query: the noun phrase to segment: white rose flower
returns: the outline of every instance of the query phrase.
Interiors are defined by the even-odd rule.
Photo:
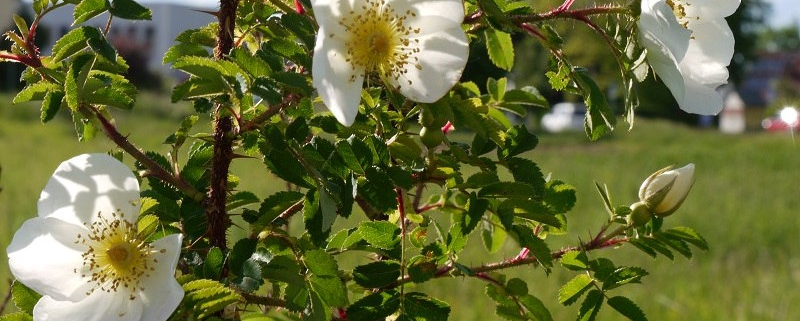
[[[717,87],[727,83],[728,75],[727,67],[732,59],[734,46],[734,37],[724,18],[734,13],[740,4],[740,0],[721,0],[715,1],[701,0],[641,0],[641,13],[638,23],[639,37],[647,51],[647,59],[654,71],[670,90],[681,108],[687,112],[706,115],[714,115],[720,112],[723,106],[722,98],[716,91]]]
[[[426,103],[434,102],[446,94],[459,79],[466,64],[468,53],[467,37],[460,26],[465,14],[461,0],[311,0],[314,14],[320,26],[314,51],[312,76],[314,85],[323,101],[339,122],[347,126],[353,123],[358,111],[364,78],[373,75],[411,100]]]
[[[694,164],[689,164],[685,166],[677,169],[664,168],[652,174],[644,181],[640,187],[638,195],[641,201],[647,208],[653,214],[661,217],[670,215],[681,205],[687,196],[694,182]]]
[[[27,220],[15,234],[7,250],[11,272],[17,280],[44,296],[34,306],[33,315],[35,321],[56,320],[106,321],[110,320],[145,321],[164,321],[170,316],[184,296],[183,290],[175,279],[175,270],[182,242],[181,234],[169,235],[151,243],[145,242],[137,232],[137,220],[140,204],[139,185],[131,170],[119,161],[105,154],[84,154],[65,161],[56,170],[42,191],[38,204],[38,217]]]

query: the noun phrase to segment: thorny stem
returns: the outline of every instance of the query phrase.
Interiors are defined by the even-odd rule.
[[[536,257],[532,256],[523,256],[519,255],[511,259],[467,268],[476,274],[472,276],[477,276],[483,273],[526,265],[537,265],[538,261]],[[588,251],[601,249],[614,246],[628,241],[628,237],[616,238],[613,237],[602,242],[592,242],[583,245],[568,247],[551,253],[551,259],[556,260],[562,258],[564,254],[573,251]],[[434,278],[449,276],[459,276],[465,274],[460,270],[455,270],[453,264],[449,264],[439,268],[439,270],[435,273]],[[385,288],[395,288],[411,281],[411,276],[405,275],[396,282]]]
[[[570,19],[581,20],[585,19],[589,16],[595,15],[614,14],[623,14],[630,13],[629,9],[623,6],[605,5],[600,6],[571,10],[559,10],[558,8],[549,12],[541,14],[529,14],[515,15],[510,17],[511,22],[518,24],[520,23],[535,22],[557,19]]]
[[[80,111],[87,117],[94,117],[99,121],[106,136],[118,146],[147,168],[147,174],[173,186],[192,199],[198,202],[202,201],[204,197],[203,193],[199,191],[180,177],[170,173],[134,145],[124,136],[118,131],[114,124],[95,108],[88,106],[81,106]]]
[[[259,305],[274,307],[287,307],[287,302],[283,300],[271,297],[264,296],[260,296],[249,292],[243,291],[237,291],[237,293],[241,295],[245,300],[246,302]]]
[[[581,20],[593,15],[616,14],[629,14],[630,10],[624,6],[606,5],[570,10],[570,8],[574,0],[566,0],[562,5],[550,11],[544,13],[528,14],[511,15],[507,18],[511,23],[516,24],[544,21],[558,19],[572,19]],[[468,24],[480,24],[484,14],[482,11],[477,11],[467,16],[461,23]]]
[[[279,104],[271,106],[267,110],[256,116],[249,121],[245,122],[240,125],[239,133],[242,133],[258,129],[267,121],[272,117],[285,109],[289,106],[296,102],[300,99],[300,96],[293,94],[287,94]]]
[[[288,223],[289,219],[295,214],[304,208],[304,200],[300,200],[295,203],[285,210],[280,214],[277,217],[274,221],[282,220],[283,221]]]
[[[227,249],[226,230],[230,223],[225,207],[227,198],[227,181],[229,170],[233,157],[233,121],[231,116],[226,113],[227,106],[217,102],[214,113],[214,142],[211,173],[211,181],[205,204],[208,227],[207,235],[211,245],[223,249]],[[218,13],[219,27],[216,40],[217,45],[214,51],[215,59],[221,60],[226,58],[228,54],[232,49],[234,44],[234,30],[238,0],[220,0],[220,8]]]

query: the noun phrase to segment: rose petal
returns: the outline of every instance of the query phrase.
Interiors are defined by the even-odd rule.
[[[426,103],[435,102],[447,93],[460,78],[468,57],[468,49],[466,35],[459,27],[450,29],[423,37],[419,37],[421,50],[417,55],[419,68],[413,64],[406,67],[407,72],[396,79],[392,77],[392,85],[399,89],[402,94],[413,101]]]
[[[70,159],[60,164],[42,191],[38,205],[39,217],[53,217],[75,224],[82,224],[89,223],[97,219],[97,214],[101,213],[105,215],[117,211],[124,212],[128,221],[136,221],[138,215],[139,187],[138,182],[129,168],[114,158],[104,154],[83,154]]]
[[[176,280],[174,276],[181,248],[182,235],[178,234],[173,234],[153,242],[152,245],[155,249],[165,249],[164,253],[155,253],[155,257],[158,261],[152,273],[144,282],[143,287],[145,289],[140,292],[140,297],[145,307],[141,320],[166,320],[175,310],[184,296],[184,292],[181,286]]]
[[[386,4],[391,6],[396,12],[401,13],[411,12],[415,14],[406,17],[405,23],[407,25],[420,28],[419,36],[424,36],[444,31],[454,28],[460,28],[462,22],[464,18],[464,7],[462,1],[458,0],[419,0],[415,1],[401,0],[389,0]]]
[[[144,321],[147,319],[142,319],[143,305],[143,301],[136,299],[130,300],[129,296],[124,293],[109,293],[102,291],[94,291],[92,294],[79,301],[62,301],[56,300],[49,296],[43,296],[35,306],[33,311],[34,321],[63,321],[67,320],[94,321],[107,321],[111,320],[120,321]],[[158,320],[146,320],[149,321],[160,321]]]
[[[320,29],[314,52],[312,73],[314,86],[317,90],[323,102],[341,124],[349,127],[355,120],[360,102],[364,71],[353,67],[353,65],[346,61],[346,51],[344,41],[337,37],[330,37],[324,30]]]
[[[7,250],[10,270],[14,277],[27,286],[41,294],[51,296],[59,300],[77,300],[83,298],[91,287],[86,278],[80,276],[76,271],[81,269],[83,262],[81,255],[86,249],[85,245],[75,243],[78,234],[86,235],[88,231],[81,226],[72,224],[53,218],[34,218],[25,222],[15,234]]]

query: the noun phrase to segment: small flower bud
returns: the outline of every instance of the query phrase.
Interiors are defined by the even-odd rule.
[[[688,194],[694,182],[694,164],[689,164],[685,166],[674,170],[669,167],[664,168],[650,175],[642,184],[639,190],[639,198],[654,215],[661,217],[667,216],[673,213],[682,203]]]

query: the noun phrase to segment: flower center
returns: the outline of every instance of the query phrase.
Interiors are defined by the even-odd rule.
[[[384,0],[367,0],[361,7],[360,12],[352,11],[340,22],[347,32],[345,43],[347,51],[347,61],[351,63],[354,70],[363,70],[368,74],[376,74],[383,79],[392,78],[399,81],[399,77],[406,73],[409,65],[413,65],[417,68],[421,68],[415,55],[419,50],[419,39],[411,39],[410,36],[418,34],[421,29],[408,27],[405,21],[410,17],[415,17],[415,13],[409,10],[403,13],[398,13]],[[352,75],[351,81],[355,81],[355,75]]]
[[[684,28],[689,29],[688,26],[690,19],[699,19],[699,17],[691,17],[687,15],[686,11],[686,7],[691,5],[684,0],[666,0],[666,4],[672,9],[678,21]]]
[[[90,232],[86,235],[79,234],[75,243],[87,245],[87,250],[82,254],[83,266],[79,269],[75,269],[75,273],[80,273],[82,277],[86,277],[93,286],[86,294],[87,296],[97,289],[107,292],[116,292],[121,289],[127,290],[130,294],[130,299],[135,300],[137,290],[144,290],[140,285],[140,280],[145,277],[153,270],[157,259],[153,257],[154,253],[166,251],[156,249],[150,244],[143,241],[137,231],[136,224],[124,219],[124,214],[118,210],[112,214],[110,219],[98,214],[99,219],[90,225],[86,224]]]

